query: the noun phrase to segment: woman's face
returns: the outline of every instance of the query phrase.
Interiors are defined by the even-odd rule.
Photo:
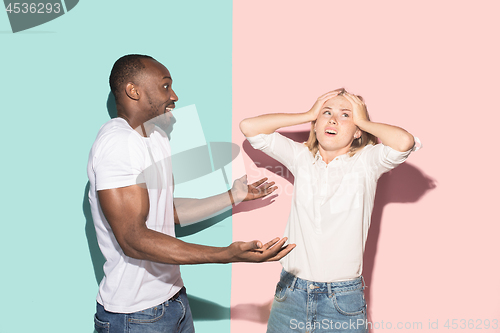
[[[342,96],[336,96],[325,103],[317,118],[315,125],[316,136],[319,142],[320,150],[329,151],[336,151],[341,150],[341,153],[346,153],[349,151],[352,141],[362,134],[353,121],[352,105],[347,99]]]

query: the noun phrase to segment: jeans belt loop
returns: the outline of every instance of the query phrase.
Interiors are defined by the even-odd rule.
[[[292,291],[294,290],[297,279],[297,278],[295,275],[294,278],[290,286],[291,291]]]
[[[367,287],[363,276],[361,275],[362,284],[363,288],[363,290]]]
[[[328,297],[332,297],[332,283],[327,283]]]
[[[182,290],[182,287],[178,292],[171,297],[168,301],[172,301],[178,298]]]

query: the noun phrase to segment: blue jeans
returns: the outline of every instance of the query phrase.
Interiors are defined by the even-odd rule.
[[[267,329],[267,333],[308,332],[322,332],[363,333],[367,332],[366,303],[364,297],[364,286],[362,277],[347,281],[327,283],[303,280],[283,270],[277,286]]]
[[[94,318],[95,326],[95,330],[99,333],[166,333],[175,332],[190,333],[194,332],[194,326],[192,316],[187,297],[185,287],[183,287],[177,297],[172,298],[161,304],[138,312],[124,314],[122,313],[114,313],[106,311],[103,306],[97,303],[97,310]]]

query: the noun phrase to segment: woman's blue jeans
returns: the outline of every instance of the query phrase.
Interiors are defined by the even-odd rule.
[[[364,297],[364,282],[362,277],[347,281],[327,283],[303,280],[283,270],[277,286],[267,329],[267,333],[308,332],[322,332],[365,333],[367,329],[366,303]]]
[[[98,333],[164,333],[171,332],[194,333],[194,326],[191,312],[186,294],[185,287],[183,287],[177,297],[172,298],[161,304],[138,312],[125,314],[119,313],[114,313],[106,311],[103,306],[97,303],[97,310],[94,318],[95,328]]]

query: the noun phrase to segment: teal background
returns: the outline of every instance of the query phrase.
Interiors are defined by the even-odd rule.
[[[54,20],[29,30],[12,34],[6,12],[0,13],[1,62],[0,87],[3,94],[0,104],[3,119],[2,142],[3,156],[1,170],[4,179],[2,189],[2,227],[0,245],[3,260],[1,279],[2,319],[0,323],[0,332],[92,332],[98,280],[102,271],[89,224],[84,213],[87,181],[86,169],[88,153],[100,126],[109,119],[107,107],[109,94],[108,77],[114,61],[124,54],[139,53],[151,55],[167,66],[173,77],[173,87],[179,97],[178,108],[195,103],[206,141],[231,141],[231,50],[232,2],[226,0],[214,2],[192,1],[157,1],[151,2],[82,0],[69,12]],[[183,278],[188,290],[198,332],[228,332],[231,277],[231,265],[201,265],[182,267]],[[179,232],[186,241],[219,246],[228,245],[232,239],[230,213],[205,224],[183,228]],[[209,230],[203,227],[214,224]]]

